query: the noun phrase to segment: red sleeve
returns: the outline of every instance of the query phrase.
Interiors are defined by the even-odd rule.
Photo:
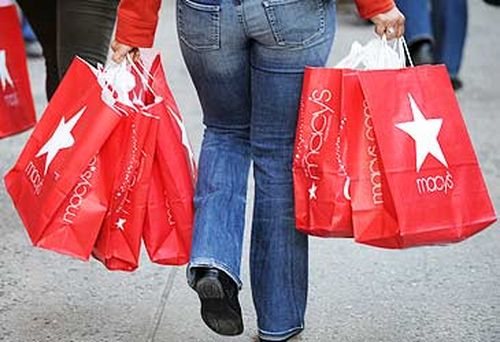
[[[362,17],[368,19],[378,14],[384,13],[392,9],[395,5],[393,0],[355,0],[359,12]]]
[[[121,0],[118,10],[117,17],[116,40],[121,43],[136,47],[140,47],[145,48],[152,47],[155,33],[158,21],[158,12],[161,4],[161,0]]]

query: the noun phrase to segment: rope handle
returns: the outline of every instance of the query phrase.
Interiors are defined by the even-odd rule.
[[[401,43],[403,47],[407,58],[411,67],[415,67],[415,66],[412,59],[407,43],[404,37],[401,37],[399,40]]]

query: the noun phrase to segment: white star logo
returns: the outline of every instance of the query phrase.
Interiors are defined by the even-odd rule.
[[[413,117],[413,121],[396,124],[396,127],[411,136],[415,140],[416,148],[416,166],[417,172],[419,172],[426,158],[429,154],[433,156],[446,167],[448,167],[448,165],[438,140],[438,136],[443,123],[443,119],[426,119],[420,109],[417,105],[411,94],[408,94],[410,104]]]
[[[308,189],[309,193],[309,199],[317,199],[317,195],[316,192],[318,188],[316,184],[313,182],[309,190]]]
[[[58,126],[52,135],[43,147],[39,151],[36,156],[37,158],[45,154],[47,154],[44,173],[46,175],[49,167],[52,162],[60,150],[73,146],[75,142],[74,138],[71,133],[71,132],[86,109],[86,107],[84,107],[67,122],[66,122],[64,116],[61,120]]]
[[[0,50],[0,83],[4,92],[5,88],[8,83],[12,88],[14,85],[12,79],[7,68],[6,57],[6,51],[4,50]]]
[[[125,228],[124,226],[127,221],[126,219],[120,218],[119,218],[117,222],[116,221],[115,226],[119,229],[123,231]]]

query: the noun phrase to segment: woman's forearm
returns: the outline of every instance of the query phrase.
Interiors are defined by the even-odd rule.
[[[136,47],[142,47],[147,48],[153,46],[154,37],[158,21],[158,14],[161,3],[161,0],[122,0],[119,7],[117,21],[116,40],[121,43]]]
[[[363,18],[369,19],[379,14],[384,13],[392,9],[395,5],[394,0],[355,0],[358,10],[360,14]]]

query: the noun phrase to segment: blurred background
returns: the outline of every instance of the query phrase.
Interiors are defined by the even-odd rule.
[[[347,240],[312,239],[310,249],[310,289],[306,330],[295,341],[404,342],[425,341],[468,342],[500,342],[500,239],[499,224],[464,242],[453,246],[420,248],[401,251],[391,251],[361,246]],[[86,263],[32,247],[2,183],[0,193],[0,341],[13,342],[63,342],[230,341],[256,341],[256,328],[249,284],[246,252],[243,271],[244,288],[241,294],[246,330],[244,335],[230,339],[217,336],[207,329],[201,321],[197,296],[185,285],[184,268],[164,267],[152,264],[143,254],[141,267],[134,274],[111,273],[96,261]],[[407,38],[415,61],[450,63],[450,73],[495,206],[500,209],[500,43],[500,8],[479,0],[470,0],[468,4],[468,15],[463,13],[463,8],[442,10],[441,25],[454,25],[453,37],[436,38],[436,18],[430,19],[431,32],[427,35],[419,33]],[[200,105],[181,57],[176,33],[174,2],[164,1],[155,47],[162,53],[168,79],[184,118],[193,146],[199,152],[202,130]],[[338,1],[338,29],[330,63],[331,67],[347,53],[353,41],[366,42],[374,37],[372,26],[357,17],[354,5],[349,1]],[[26,19],[21,19],[27,54],[30,79],[38,117],[42,114],[47,103],[45,89],[45,66],[41,48]],[[12,166],[29,135],[30,131],[0,141],[0,170],[3,175]],[[408,32],[423,32],[426,28],[408,28]],[[444,58],[446,49],[454,51],[448,59]],[[420,1],[410,0],[408,8]],[[421,24],[428,19],[412,19]],[[248,205],[253,206],[251,190]],[[457,4],[460,0],[447,1]],[[468,26],[463,22],[468,17]]]

